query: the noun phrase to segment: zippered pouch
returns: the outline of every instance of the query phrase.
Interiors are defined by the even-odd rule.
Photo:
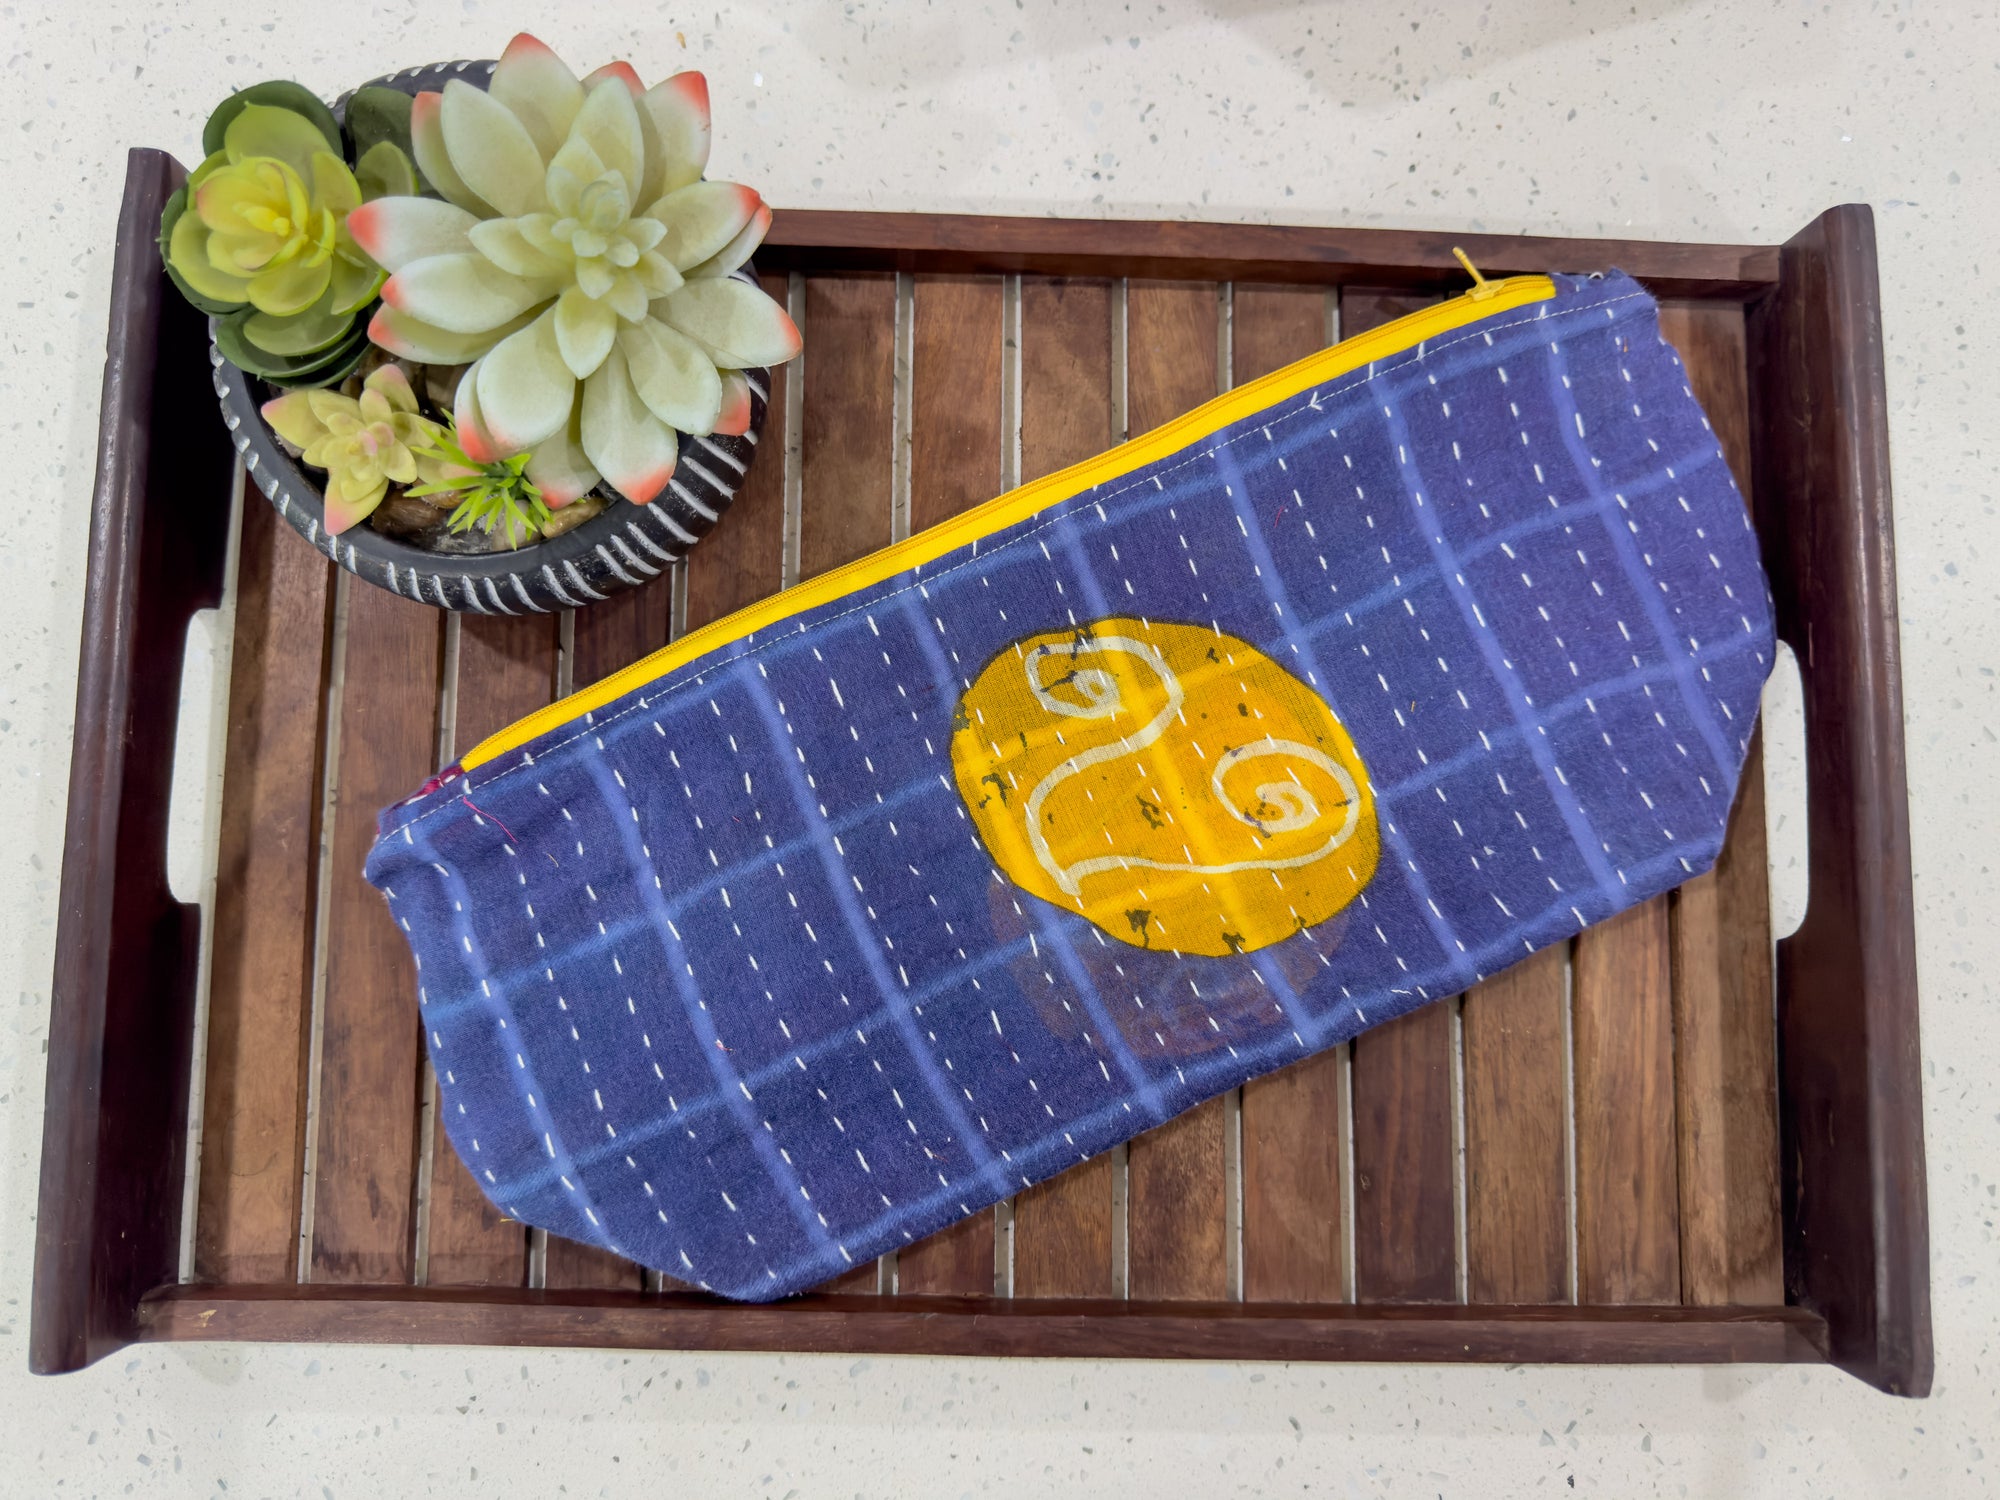
[[[1614,274],[1495,280],[1235,390],[1157,431],[709,626],[496,736],[382,819],[367,870],[411,944],[446,1130],[480,1186],[505,1213],[733,1297],[765,1299],[800,1290],[978,1211],[1215,1095],[1443,996],[1707,869],[1716,856],[1773,652],[1770,600],[1744,504],[1647,293]]]

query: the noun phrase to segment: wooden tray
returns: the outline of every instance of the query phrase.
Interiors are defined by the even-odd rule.
[[[31,1360],[38,1371],[72,1370],[133,1339],[355,1340],[1015,1354],[1490,1361],[1831,1361],[1888,1390],[1921,1395],[1932,1372],[1912,924],[1882,367],[1872,219],[1866,207],[1834,208],[1781,248],[1457,236],[1488,274],[1620,265],[1651,286],[1755,509],[1784,635],[1802,665],[1811,793],[1810,914],[1771,957],[1760,758],[1754,757],[1718,870],[1483,985],[1239,1091],[818,1294],[763,1308],[726,1305],[497,1217],[435,1130],[406,949],[359,872],[376,810],[494,728],[710,619],[1159,423],[1224,389],[1457,286],[1445,235],[1210,225],[784,212],[759,262],[806,332],[806,359],[778,376],[762,456],[740,501],[672,579],[570,617],[447,617],[351,580],[286,532],[253,492],[241,510],[225,787],[205,1004],[198,992],[200,914],[167,893],[163,840],[186,621],[222,595],[231,451],[211,403],[200,321],[161,280],[151,229],[180,168],[145,150],[132,155],[114,287],[58,938]],[[182,1257],[186,1173],[196,1174],[191,1255]]]

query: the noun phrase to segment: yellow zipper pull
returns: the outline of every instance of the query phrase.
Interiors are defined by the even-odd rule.
[[[1492,281],[1484,277],[1461,248],[1453,245],[1452,253],[1476,284],[1466,295],[1474,300],[1485,300],[1497,294],[1505,283]]]

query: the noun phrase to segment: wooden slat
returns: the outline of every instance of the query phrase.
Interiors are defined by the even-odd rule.
[[[1339,1165],[1343,1151],[1344,1119],[1339,1084],[1343,1049],[1331,1049],[1270,1076],[1244,1084],[1242,1095],[1243,1294],[1247,1300],[1333,1302],[1345,1297]],[[1307,356],[1326,344],[1327,294],[1320,288],[1239,284],[1233,294],[1231,377],[1240,385]]]
[[[1451,1033],[1449,1006],[1441,1001],[1365,1032],[1353,1042],[1353,1101],[1355,1296],[1361,1302],[1442,1302],[1456,1299],[1456,1257],[1453,1176]]]
[[[468,616],[461,621],[457,674],[454,755],[552,700],[555,681],[558,621],[552,616],[498,617]],[[527,1238],[525,1228],[501,1214],[487,1199],[453,1149],[441,1120],[434,1134],[428,1221],[427,1281],[434,1285],[522,1285],[527,1272]]]
[[[1100,452],[1117,439],[1112,429],[1111,287],[1107,282],[1023,279],[1020,287],[1021,479],[1024,483]],[[1015,1200],[1013,1235],[1014,1293],[1020,1297],[1109,1297],[1115,1289],[1112,1157],[1106,1153],[1019,1193]]]
[[[1695,1305],[1756,1305],[1783,1301],[1775,1026],[1761,734],[1752,741],[1723,850],[1714,869],[1679,889],[1673,907],[1674,993],[1683,1300]]]
[[[1662,895],[1581,932],[1575,941],[1573,977],[1578,1295],[1585,1304],[1671,1303],[1681,1300],[1669,897]]]
[[[1553,1303],[1569,1300],[1569,1213],[1565,1133],[1569,1108],[1565,1026],[1567,949],[1561,945],[1546,949],[1474,988],[1464,999],[1462,1017],[1465,1093],[1468,1300],[1476,1304]]]
[[[571,672],[571,690],[582,689],[659,649],[669,642],[673,579],[668,571],[638,588],[616,592],[607,599],[574,612]]]
[[[1683,1298],[1694,1304],[1749,1304],[1782,1301],[1776,1042],[1761,741],[1756,740],[1747,757],[1724,849],[1715,869],[1680,888],[1673,912]],[[1728,304],[1669,303],[1661,306],[1661,331],[1677,348],[1744,494],[1752,493],[1747,376],[1742,312]]]
[[[1131,1141],[1128,1156],[1128,1242],[1130,1295],[1134,1298],[1179,1298],[1217,1300],[1228,1296],[1226,1144],[1227,1108],[1218,1097]],[[1207,282],[1132,283],[1127,294],[1127,395],[1130,432],[1143,433],[1212,398],[1220,389],[1217,286]]]
[[[804,409],[800,576],[807,579],[880,548],[891,540],[895,293],[893,277],[808,277],[805,292],[808,351],[803,359]]]
[[[1355,1212],[1355,1297],[1363,1301],[1447,1301],[1456,1297],[1456,1235],[1453,1174],[1451,1032],[1448,1008],[1435,1004],[1356,1038],[1353,1049]],[[1346,288],[1340,294],[1340,331],[1343,338],[1366,331],[1428,304],[1435,298],[1382,289]]]
[[[892,539],[893,493],[895,282],[889,275],[807,278],[805,292],[805,335],[809,348],[803,362],[804,402],[801,454],[800,579],[810,578],[884,546]],[[879,1290],[879,1266],[871,1262],[823,1285],[826,1291],[871,1292]]]
[[[910,443],[910,530],[917,533],[999,493],[1001,486],[1001,412],[1003,289],[999,278],[919,277],[914,279]],[[994,1213],[978,1213],[898,1253],[898,1289],[911,1294],[991,1294],[995,1279]]]
[[[685,628],[696,629],[783,588],[787,388],[795,375],[790,365],[770,371],[770,394],[754,457],[740,492],[712,530],[690,552],[685,566]],[[788,293],[785,275],[763,277],[763,289],[782,305]]]
[[[1337,1302],[1347,1296],[1342,1251],[1342,1210],[1339,1170],[1344,1135],[1339,1080],[1340,1049],[1332,1049],[1245,1085],[1242,1098],[1243,1204],[1243,1284],[1246,1301]]]
[[[442,617],[437,611],[356,581],[349,583],[331,868],[314,1188],[311,1278],[324,1281],[403,1282],[411,1275],[420,1049],[415,975],[408,948],[380,896],[361,874],[380,808],[409,793],[435,770]]]
[[[214,910],[202,1146],[194,1262],[198,1279],[235,1282],[291,1281],[296,1277],[312,974],[312,927],[318,858],[330,562],[293,535],[253,486],[244,499]]]

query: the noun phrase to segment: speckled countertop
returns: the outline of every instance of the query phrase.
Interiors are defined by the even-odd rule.
[[[1994,1228],[2000,1161],[2000,1064],[1988,1018],[2000,943],[1989,894],[2000,763],[2000,531],[1993,473],[2000,306],[1987,279],[2000,255],[2000,26],[1989,4],[1520,0],[1512,5],[893,3],[598,6],[96,0],[92,5],[0,3],[1,228],[0,429],[10,442],[13,509],[0,561],[0,974],[0,1492],[10,1495],[728,1495],[1187,1494],[1740,1496],[1985,1495],[2000,1487],[2000,1271]],[[86,527],[115,215],[128,143],[192,152],[207,108],[232,85],[291,75],[330,94],[393,63],[493,53],[525,25],[583,64],[630,55],[648,75],[699,65],[715,94],[718,169],[787,206],[1094,214],[1773,242],[1840,200],[1870,201],[1878,212],[1895,466],[1923,1023],[1938,1365],[1933,1399],[1899,1403],[1828,1369],[1443,1369],[266,1347],[140,1348],[54,1382],[24,1373],[47,1013]]]

